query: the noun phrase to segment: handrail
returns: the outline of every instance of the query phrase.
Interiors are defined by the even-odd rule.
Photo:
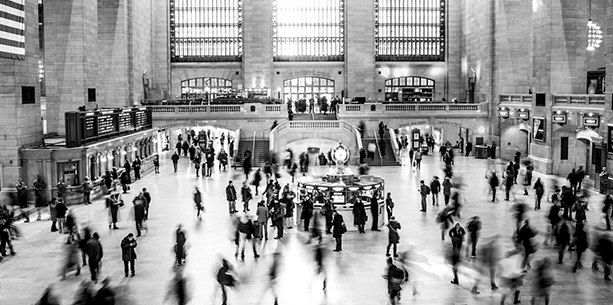
[[[393,129],[388,127],[388,132],[390,136],[390,140],[392,148],[393,151],[396,159],[396,162],[400,164],[400,150],[398,146],[398,143],[396,135],[394,130]]]
[[[258,131],[254,131],[253,141],[252,145],[251,156],[253,157],[255,153],[255,149],[256,137],[256,132]]]
[[[234,148],[233,156],[238,156],[239,150],[239,146],[241,135],[241,128],[239,128],[235,131],[236,135]],[[235,142],[237,141],[238,139],[238,142]]]
[[[376,147],[379,154],[380,161],[380,165],[383,166],[383,158],[380,149],[380,144],[378,140],[377,135],[375,130],[372,130],[374,135]]]

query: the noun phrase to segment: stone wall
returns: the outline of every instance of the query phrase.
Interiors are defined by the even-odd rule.
[[[127,18],[128,1],[124,0],[110,0],[108,1],[98,1],[98,54],[103,55],[98,57],[99,63],[99,78],[97,91],[99,107],[118,107],[125,106],[129,93],[130,82],[127,74],[129,61],[128,50],[128,26],[129,22]]]
[[[374,2],[369,0],[345,0],[345,7],[346,16],[345,20],[346,24],[345,55],[346,91],[345,95],[352,97],[366,97],[367,100],[375,100],[374,79],[375,75],[374,40]]]
[[[40,143],[42,132],[42,127],[40,107],[40,94],[38,76],[39,47],[38,32],[38,6],[36,0],[26,0],[25,5],[25,16],[26,57],[24,61],[0,58],[0,101],[3,107],[0,116],[1,125],[0,130],[0,189],[3,193],[6,188],[13,188],[17,180],[22,174],[21,160],[19,149],[25,146]],[[30,86],[35,87],[36,98],[34,104],[22,104],[22,86]],[[4,197],[0,195],[0,201]]]
[[[136,1],[129,1],[129,7],[127,20],[131,21],[128,28],[128,45],[129,55],[128,59],[130,63],[128,73],[128,78],[130,81],[130,94],[126,105],[138,105],[140,100],[144,99],[145,95],[145,90],[144,83],[145,79],[151,79],[153,66],[152,60],[153,56],[152,52],[153,46],[153,23],[158,21],[153,19],[152,2],[155,0],[140,0]]]
[[[270,88],[271,84],[273,58],[272,41],[272,0],[261,0],[257,1],[243,1],[243,70],[241,74],[243,77],[243,82],[246,88],[255,88],[266,87]]]

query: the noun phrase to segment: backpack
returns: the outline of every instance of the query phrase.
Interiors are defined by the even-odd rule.
[[[426,185],[425,186],[425,193],[426,195],[430,195],[431,191],[430,187]]]

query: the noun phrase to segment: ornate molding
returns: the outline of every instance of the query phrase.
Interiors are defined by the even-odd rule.
[[[380,68],[410,68],[414,67],[419,68],[447,68],[447,62],[376,62],[375,68],[379,69]]]
[[[326,69],[335,68],[344,69],[346,63],[342,62],[273,62],[273,69],[278,69],[291,68],[295,69],[308,68],[319,68]]]
[[[212,62],[180,62],[178,63],[170,63],[171,69],[176,69],[242,69],[242,62],[224,62],[220,63]]]

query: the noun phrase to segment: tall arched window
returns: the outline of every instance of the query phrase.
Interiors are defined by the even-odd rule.
[[[342,61],[344,57],[344,28],[345,24],[344,9],[344,0],[273,0],[273,49],[274,61]]]
[[[385,61],[445,61],[445,23],[446,17],[445,0],[375,0],[375,48],[376,60]]]
[[[385,80],[385,101],[390,102],[432,102],[434,97],[435,81],[428,78],[407,76],[409,77],[399,77]]]
[[[226,79],[211,77],[205,77],[203,78],[198,78],[188,79],[181,82],[181,95],[182,99],[193,99],[212,100],[227,95],[232,89],[232,81]]]
[[[284,80],[284,101],[291,99],[292,101],[296,101],[300,99],[310,100],[311,98],[317,100],[317,99],[325,96],[329,102],[333,99],[335,82],[331,79],[316,77],[298,77],[295,78]]]
[[[170,44],[171,60],[176,62],[193,61],[240,61],[242,56],[242,0],[209,0],[205,1],[185,0],[170,0]]]

